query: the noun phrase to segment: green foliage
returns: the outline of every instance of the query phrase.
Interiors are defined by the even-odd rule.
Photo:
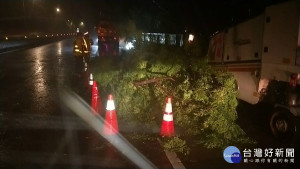
[[[150,141],[154,141],[157,139],[154,137],[152,137],[146,134],[142,133],[134,133],[129,135],[130,139],[145,143],[145,142]]]
[[[233,76],[224,70],[218,70],[209,66],[204,59],[199,59],[198,55],[186,52],[187,48],[153,45],[143,46],[128,54],[120,60],[116,60],[107,58],[100,58],[93,63],[92,70],[95,74],[95,78],[99,83],[104,94],[111,92],[115,95],[116,107],[118,113],[118,117],[129,122],[134,121],[140,123],[140,125],[147,125],[155,123],[161,123],[165,103],[165,99],[168,95],[173,97],[173,110],[175,123],[176,127],[183,129],[187,136],[202,136],[200,142],[207,147],[223,147],[235,143],[241,142],[246,140],[245,134],[235,122],[237,115],[235,109],[237,105],[237,92]],[[169,148],[174,144],[178,144],[184,147],[178,140],[179,138],[174,139],[165,146]]]
[[[188,155],[190,153],[190,149],[187,145],[186,141],[179,138],[180,137],[174,136],[176,137],[164,138],[160,141],[160,142],[164,148],[166,150],[171,151],[177,153],[181,153],[185,155]]]

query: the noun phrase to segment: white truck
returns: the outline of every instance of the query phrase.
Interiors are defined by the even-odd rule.
[[[268,124],[273,135],[280,140],[288,140],[294,136],[296,129],[296,122],[299,118],[300,114],[300,87],[299,83],[300,75],[300,5],[298,1],[290,1],[266,7],[264,13],[253,18],[217,33],[213,35],[210,41],[208,53],[208,59],[210,63],[216,66],[220,66],[225,68],[233,74],[236,79],[239,92],[239,98],[249,103],[264,105],[270,107],[266,113],[269,113]]]

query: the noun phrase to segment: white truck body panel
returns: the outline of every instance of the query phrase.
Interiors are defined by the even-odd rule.
[[[263,27],[264,17],[265,16],[261,15],[256,17],[238,25],[234,27],[229,28],[227,32],[224,37],[224,51],[223,55],[224,59],[225,64],[227,62],[234,62],[252,60],[261,60],[262,46]]]
[[[239,72],[232,72],[234,76],[237,81],[239,93],[238,97],[241,99],[246,101],[252,104],[254,104],[258,102],[259,100],[258,93],[256,92],[257,90],[257,84],[255,80],[252,78],[254,78],[251,72],[241,72],[237,71]],[[248,91],[246,92],[240,92],[242,91]]]
[[[226,31],[217,34],[211,39],[208,54],[209,61],[214,64],[219,66],[226,67],[236,78],[239,88],[239,98],[250,103],[254,104],[259,101],[260,91],[265,88],[266,88],[270,80],[274,80],[290,82],[292,73],[296,73],[300,74],[300,40],[299,11],[300,7],[298,1],[289,1],[284,3],[273,5],[266,8],[264,13],[256,17],[230,28]],[[299,85],[299,78],[297,82]]]
[[[300,73],[300,64],[297,65],[296,60],[300,58],[297,55],[297,50],[299,46],[299,7],[296,1],[289,1],[291,2],[284,3],[266,8],[265,13],[266,20],[269,19],[269,22],[265,22],[264,26],[263,45],[264,50],[262,54],[262,63],[261,78],[272,79],[282,81],[289,81],[291,73]]]

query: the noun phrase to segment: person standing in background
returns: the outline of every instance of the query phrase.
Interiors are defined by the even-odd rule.
[[[75,60],[75,66],[74,64],[75,69],[75,73],[79,75],[80,75],[81,72],[83,68],[83,62],[85,47],[86,49],[84,42],[84,37],[82,33],[80,31],[79,34],[78,32],[75,40],[73,44],[73,52]]]

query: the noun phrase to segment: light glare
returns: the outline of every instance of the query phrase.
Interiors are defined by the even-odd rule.
[[[91,111],[91,107],[82,99],[74,93],[69,92],[64,90],[60,90],[62,91],[61,96],[62,100],[67,107],[68,107],[76,114],[80,117],[96,131],[103,137],[107,140],[117,149],[121,152],[129,159],[140,168],[147,169],[151,169],[156,168],[151,162],[136,149],[121,135],[120,134],[114,135],[106,135],[102,132],[102,128],[98,127],[104,125],[104,120],[101,116],[97,116],[93,115]]]
[[[188,41],[191,42],[194,40],[194,35],[193,34],[189,34],[189,36]]]

